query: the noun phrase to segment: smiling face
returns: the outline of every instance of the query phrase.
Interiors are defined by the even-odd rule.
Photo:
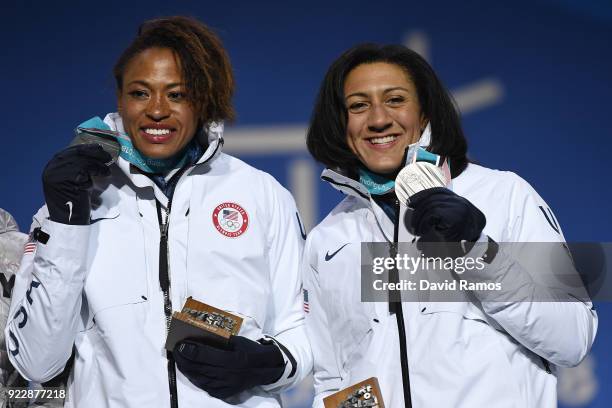
[[[421,112],[417,91],[407,72],[398,65],[380,62],[357,65],[347,76],[344,85],[345,102],[348,114],[347,129],[347,142],[351,150],[368,169],[376,173],[387,174],[396,171],[401,164],[406,147],[418,141],[427,121]]]
[[[180,64],[172,50],[165,48],[149,48],[133,57],[124,69],[122,89],[118,90],[118,106],[125,129],[137,150],[148,157],[157,159],[168,158],[180,151],[189,143],[196,133],[198,121],[196,111],[186,97],[186,89],[182,76]]]

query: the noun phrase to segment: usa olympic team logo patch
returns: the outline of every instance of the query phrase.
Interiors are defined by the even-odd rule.
[[[234,238],[238,237],[244,233],[247,229],[249,224],[249,218],[247,212],[239,205],[235,203],[227,202],[218,205],[214,210],[212,216],[213,223],[218,232],[227,237]]]

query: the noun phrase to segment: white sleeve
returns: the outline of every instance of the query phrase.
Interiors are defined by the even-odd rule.
[[[284,390],[300,382],[312,371],[312,356],[310,346],[305,333],[304,322],[304,315],[302,307],[302,282],[299,267],[303,249],[304,240],[303,236],[304,232],[294,200],[290,193],[270,177],[269,189],[266,193],[271,203],[269,210],[270,227],[268,233],[268,257],[270,266],[271,288],[271,304],[269,308],[269,322],[264,329],[266,334],[274,340],[282,351],[285,362],[285,371],[277,382],[263,386],[266,391],[276,392]]]
[[[511,208],[509,233],[500,244],[498,253],[490,264],[481,270],[471,269],[461,277],[474,282],[501,283],[502,291],[493,295],[489,292],[473,291],[481,303],[484,311],[515,339],[527,348],[552,363],[561,366],[575,366],[582,361],[592,346],[597,329],[598,319],[569,255],[561,229],[552,211],[532,187],[517,175]],[[568,286],[554,284],[559,282],[560,268],[565,272],[571,269],[573,276],[563,275],[580,283],[570,291]],[[487,245],[476,246],[472,251],[483,251]],[[467,255],[476,257],[480,254],[471,253]],[[481,236],[482,243],[487,237]]]
[[[315,394],[313,407],[323,408],[323,399],[327,396],[340,390],[341,376],[338,367],[330,330],[330,326],[324,305],[319,278],[319,274],[310,260],[311,256],[311,236],[307,242],[302,264],[302,272],[304,280],[304,296],[307,303],[306,324],[307,334],[310,340],[314,361],[314,386]]]
[[[16,276],[9,316],[5,330],[7,349],[11,362],[24,378],[39,383],[46,382],[62,372],[71,354],[74,341],[79,325],[86,266],[89,226],[74,226],[56,223],[47,219],[48,211],[45,206],[35,215],[31,230],[38,228],[49,236],[46,244],[42,238],[37,242],[29,240],[19,270]]]

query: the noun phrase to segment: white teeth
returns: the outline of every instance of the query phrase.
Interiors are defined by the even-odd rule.
[[[144,129],[144,132],[148,134],[155,135],[166,135],[170,133],[170,130],[168,129],[160,129],[146,128],[148,129]]]
[[[373,138],[369,139],[369,142],[373,144],[382,144],[389,143],[393,141],[398,137],[396,136],[385,136],[387,137]]]

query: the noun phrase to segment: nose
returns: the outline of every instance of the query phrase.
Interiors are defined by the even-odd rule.
[[[166,118],[170,115],[170,107],[168,102],[164,96],[160,94],[153,96],[149,101],[148,105],[147,103],[146,115],[153,120],[158,121],[162,120]]]
[[[374,104],[369,112],[367,124],[368,128],[371,132],[383,132],[392,126],[393,120],[387,111],[384,106],[378,104]]]

